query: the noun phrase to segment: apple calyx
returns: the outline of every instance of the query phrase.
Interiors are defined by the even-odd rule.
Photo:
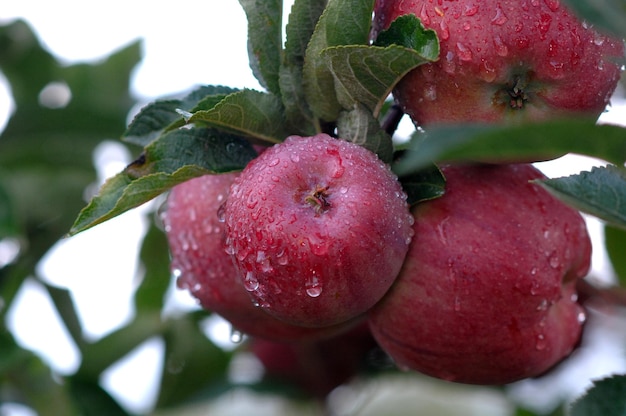
[[[528,100],[528,96],[525,91],[528,84],[526,77],[515,75],[513,79],[513,83],[512,87],[507,90],[508,95],[511,97],[509,102],[512,109],[522,109]]]
[[[331,205],[328,199],[329,195],[328,191],[329,187],[327,186],[323,186],[318,184],[311,190],[309,194],[305,196],[304,201],[311,206],[314,210],[316,216],[318,216],[330,209]]]

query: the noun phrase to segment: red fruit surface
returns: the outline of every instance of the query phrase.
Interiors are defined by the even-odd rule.
[[[304,394],[321,399],[325,398],[332,390],[356,376],[365,365],[368,355],[377,345],[366,324],[361,324],[347,332],[335,337],[317,341],[301,342],[274,342],[262,339],[254,338],[250,340],[249,348],[262,363],[265,369],[265,378],[298,387]]]
[[[232,323],[236,330],[252,335],[277,340],[305,339],[329,336],[343,329],[339,327],[316,329],[293,326],[277,320],[253,305],[247,292],[242,286],[236,269],[230,257],[224,249],[224,223],[218,218],[218,211],[227,198],[231,184],[239,173],[226,173],[218,175],[207,175],[190,180],[174,187],[170,193],[165,213],[163,219],[172,257],[171,268],[178,277],[177,283],[180,288],[188,290],[197,299],[203,307],[220,315]]]
[[[530,164],[506,165],[444,166],[443,172],[447,179],[447,193],[441,198],[420,204],[414,209],[415,235],[403,269],[393,287],[369,315],[371,331],[380,345],[399,366],[451,381],[480,384],[502,384],[542,374],[568,355],[579,341],[584,314],[583,308],[577,303],[576,282],[586,274],[590,265],[591,245],[584,221],[580,214],[556,199],[540,186],[529,181],[545,177]]]
[[[375,8],[375,33],[389,26],[396,17],[407,14],[413,14],[420,18],[425,27],[435,30],[440,40],[440,59],[435,63],[424,65],[409,73],[399,84],[394,92],[396,99],[417,124],[424,126],[440,123],[479,121],[483,122],[541,120],[580,115],[596,117],[604,110],[617,84],[624,55],[623,41],[602,35],[578,19],[558,0],[377,0]]]
[[[371,152],[355,144],[322,134],[310,137],[293,136],[267,150],[247,166],[234,184],[226,204],[227,247],[235,260],[244,284],[255,301],[270,314],[292,324],[316,327],[338,324],[362,315],[381,298],[395,279],[405,257],[412,234],[412,219],[401,186],[388,167]]]

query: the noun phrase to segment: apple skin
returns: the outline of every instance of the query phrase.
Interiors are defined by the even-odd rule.
[[[376,349],[377,345],[366,323],[362,323],[348,331],[337,336],[321,340],[297,342],[276,342],[258,338],[250,339],[248,348],[261,362],[265,369],[264,379],[268,381],[276,381],[297,387],[304,395],[323,400],[332,390],[358,376],[359,372],[367,367],[367,359],[370,352]]]
[[[290,324],[317,327],[339,324],[362,315],[382,297],[394,281],[401,267],[412,236],[412,217],[403,191],[395,175],[375,154],[358,145],[323,134],[310,137],[293,136],[267,150],[249,164],[234,183],[225,206],[227,238],[226,245],[252,298],[271,315]]]
[[[224,249],[224,224],[220,219],[218,213],[228,196],[230,187],[239,173],[225,173],[217,175],[207,175],[192,179],[176,186],[170,192],[163,220],[172,258],[171,268],[177,277],[178,287],[191,293],[205,309],[210,310],[220,315],[232,324],[233,328],[246,334],[274,340],[314,339],[333,335],[348,328],[341,325],[325,328],[305,328],[286,324],[265,313],[261,308],[254,306],[247,292],[241,284],[237,271],[230,256]]]
[[[543,174],[530,164],[488,165],[442,166],[442,170],[447,179],[446,194],[440,198],[420,204],[414,209],[415,235],[404,266],[397,280],[383,300],[369,312],[369,322],[374,337],[400,368],[411,369],[445,380],[474,384],[503,384],[542,374],[566,357],[578,343],[586,311],[577,303],[576,282],[586,275],[590,264],[591,244],[582,215],[555,198],[539,185],[528,181],[544,178]]]
[[[424,26],[436,31],[440,41],[440,58],[437,62],[423,65],[407,74],[394,90],[395,99],[416,124],[424,127],[437,124],[461,122],[522,122],[581,116],[595,118],[605,109],[620,77],[620,67],[624,61],[624,45],[622,40],[608,37],[597,32],[579,20],[558,0],[404,0],[400,1],[376,0],[373,36],[387,28],[396,17],[407,14],[413,14],[420,18]]]

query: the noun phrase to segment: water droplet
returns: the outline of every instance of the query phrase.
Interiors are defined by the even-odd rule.
[[[446,54],[445,59],[441,61],[441,64],[444,71],[449,74],[453,74],[455,73],[456,65],[454,61],[455,55],[452,51],[448,51]]]
[[[536,344],[536,349],[540,351],[545,349],[547,345],[547,340],[546,342],[545,337],[543,334],[539,334],[537,337]]]
[[[440,36],[442,40],[445,40],[449,39],[450,35],[450,33],[448,25],[444,18],[442,19],[440,23],[440,27],[441,31]]]
[[[476,14],[478,12],[479,8],[476,4],[469,4],[465,6],[465,8],[464,12],[465,16],[472,16]]]
[[[495,16],[491,19],[491,23],[497,25],[502,25],[508,21],[507,17],[504,13],[499,3],[496,7],[496,12]]]
[[[578,323],[582,325],[583,324],[586,322],[586,313],[583,311],[582,311],[578,313],[577,318]]]
[[[422,5],[419,15],[419,17],[422,23],[427,26],[428,25],[430,24],[430,17],[427,10],[425,3],[424,5]]]
[[[295,163],[299,163],[300,159],[299,155],[295,153],[291,153],[290,156],[291,161]]]
[[[231,327],[230,340],[233,343],[237,344],[242,342],[244,338],[244,334],[240,331],[234,327]]]
[[[224,223],[225,222],[226,212],[225,203],[224,203],[220,205],[217,211],[217,218],[220,223]]]
[[[536,275],[538,271],[536,267],[533,267],[530,272],[531,275],[534,276]]]
[[[560,260],[557,254],[555,253],[554,253],[550,256],[549,261],[549,263],[552,268],[557,269],[560,265]]]
[[[502,39],[498,34],[494,38],[494,43],[495,49],[497,54],[502,57],[506,57],[508,54],[508,48],[504,43]]]
[[[483,61],[480,67],[479,74],[482,79],[487,82],[493,82],[496,78],[497,74],[495,68],[487,61]]]
[[[307,280],[305,284],[305,287],[307,295],[314,298],[320,296],[322,292],[322,285],[318,277],[314,274],[307,279]]]
[[[424,90],[423,95],[425,99],[429,101],[433,101],[437,99],[437,94],[436,85],[431,83],[427,83],[424,88]]]
[[[246,273],[243,283],[246,290],[252,292],[257,290],[259,286],[259,283],[256,277],[253,273],[249,271],[249,272]]]
[[[555,12],[559,9],[560,5],[560,0],[544,0],[546,5],[548,6],[551,11]]]
[[[538,305],[536,309],[539,311],[543,311],[547,310],[548,306],[548,302],[547,299],[542,299],[542,300],[539,305]]]
[[[461,42],[457,42],[456,46],[459,58],[462,61],[469,61],[471,60],[473,55],[470,49],[462,43]]]

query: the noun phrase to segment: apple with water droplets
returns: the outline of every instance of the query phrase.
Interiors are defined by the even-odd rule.
[[[224,249],[224,224],[219,217],[219,212],[228,197],[230,186],[239,173],[225,173],[223,174],[207,175],[192,179],[176,186],[170,192],[163,220],[172,258],[171,267],[177,278],[177,284],[182,289],[188,290],[200,303],[204,308],[214,312],[231,322],[234,330],[248,334],[273,340],[315,339],[333,335],[345,329],[343,325],[325,328],[305,328],[287,324],[272,317],[253,304],[246,290],[241,284],[237,271],[230,256]]]
[[[579,341],[586,312],[577,301],[576,284],[587,272],[590,265],[591,245],[584,220],[578,212],[559,201],[535,181],[546,177],[531,164],[506,165],[444,165],[442,170],[447,180],[446,194],[440,198],[419,204],[414,209],[415,235],[403,269],[387,295],[368,313],[370,327],[380,346],[402,367],[451,381],[478,384],[502,384],[542,374],[566,357]]]
[[[323,134],[310,137],[292,136],[267,150],[247,165],[233,185],[225,206],[226,246],[234,260],[244,285],[256,303],[271,315],[290,324],[317,327],[340,324],[363,314],[381,298],[394,281],[403,263],[412,235],[412,219],[402,187],[394,174],[374,153],[358,145]]]
[[[624,61],[624,41],[602,34],[578,18],[558,0],[376,0],[373,36],[389,26],[394,19],[402,15],[413,14],[420,19],[425,27],[435,30],[440,41],[440,56],[438,61],[420,66],[405,76],[394,90],[394,97],[416,124],[425,127],[437,124],[461,122],[511,122],[538,121],[563,117],[597,117],[606,107],[620,77],[620,68]]]

